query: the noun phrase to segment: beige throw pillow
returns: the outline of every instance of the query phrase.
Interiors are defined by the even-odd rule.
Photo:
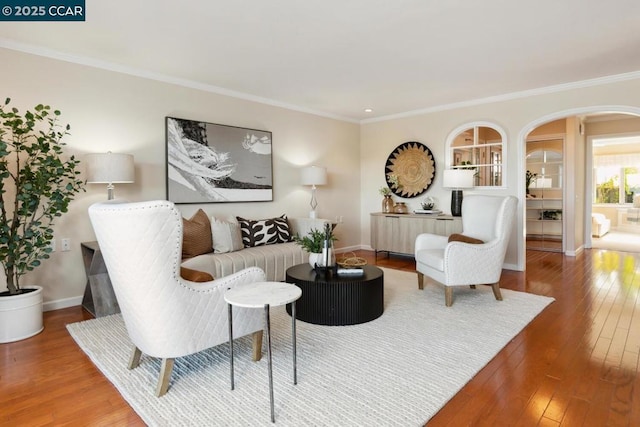
[[[240,227],[238,223],[219,220],[212,216],[211,225],[211,230],[213,238],[213,248],[215,253],[224,253],[233,252],[244,248],[243,244]]]

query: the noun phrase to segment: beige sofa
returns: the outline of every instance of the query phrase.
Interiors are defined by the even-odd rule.
[[[603,237],[606,233],[610,231],[611,226],[611,222],[604,214],[598,213],[592,213],[592,236],[597,237]]]
[[[212,252],[201,254],[182,261],[181,266],[189,269],[207,272],[215,278],[227,276],[248,267],[256,266],[264,270],[267,281],[284,281],[287,269],[292,266],[303,263],[308,262],[308,253],[297,244],[292,242],[269,244],[252,247],[243,247],[237,250],[231,250],[224,252]],[[291,236],[297,235],[304,236],[313,228],[322,229],[329,220],[305,218],[287,218]],[[212,238],[214,247],[216,246],[216,235],[214,230]],[[215,230],[217,220],[212,218],[212,228]]]

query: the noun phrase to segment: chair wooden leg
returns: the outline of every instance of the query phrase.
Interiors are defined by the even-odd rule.
[[[130,357],[128,365],[128,369],[132,369],[136,368],[139,364],[141,356],[141,350],[140,350],[136,347],[134,347],[133,351]]]
[[[156,396],[159,397],[167,393],[170,378],[174,364],[174,358],[166,358],[162,360],[160,373],[158,382],[156,390]]]
[[[418,272],[415,273],[417,273],[418,285],[419,289],[424,289],[424,276],[422,273]]]
[[[252,360],[257,361],[261,360],[262,352],[262,347],[263,331],[261,330],[253,333],[252,336],[253,340],[252,349]]]
[[[492,284],[492,289],[496,300],[502,301],[503,299],[500,291],[499,282],[495,282],[497,283]]]
[[[453,302],[453,288],[448,286],[445,286],[445,302],[447,307],[451,307]]]

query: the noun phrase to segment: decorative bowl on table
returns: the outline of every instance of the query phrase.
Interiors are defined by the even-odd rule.
[[[364,258],[358,257],[352,252],[346,253],[336,261],[339,267],[344,268],[360,268],[366,265],[367,261]]]
[[[424,199],[424,200],[421,204],[422,209],[427,210],[431,210],[435,207],[435,203],[433,199],[434,198],[428,197]]]

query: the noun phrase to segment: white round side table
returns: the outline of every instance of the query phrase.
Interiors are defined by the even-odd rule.
[[[258,282],[241,286],[226,291],[224,297],[228,307],[229,340],[231,389],[234,390],[234,368],[232,310],[233,306],[248,308],[263,308],[265,313],[265,326],[267,338],[268,366],[271,419],[275,423],[274,407],[271,340],[270,323],[270,307],[283,305],[291,303],[292,331],[293,366],[293,382],[297,385],[296,336],[296,327],[295,302],[302,294],[301,289],[294,285],[281,282]]]

